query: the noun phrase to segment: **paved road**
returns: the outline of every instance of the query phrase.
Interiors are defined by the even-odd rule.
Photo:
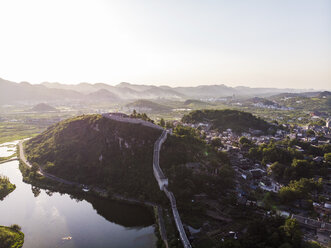
[[[75,182],[70,181],[63,179],[51,174],[44,171],[43,170],[43,169],[39,167],[38,173],[41,175],[45,176],[43,177],[49,178],[53,180],[64,184],[77,186],[82,187],[83,187],[83,185]],[[19,147],[19,156],[23,163],[24,163],[29,167],[31,168],[32,166],[32,164],[26,159],[23,147],[24,140],[22,141],[20,141],[18,145]]]

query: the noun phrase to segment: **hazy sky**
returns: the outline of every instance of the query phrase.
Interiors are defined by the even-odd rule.
[[[225,84],[230,86],[243,85],[255,87],[269,87],[318,88],[331,89],[331,0],[131,0],[106,1],[96,0],[20,0],[0,0],[0,77],[8,80],[38,83],[45,81],[68,83],[91,82],[103,82],[111,84],[123,82],[172,85]]]

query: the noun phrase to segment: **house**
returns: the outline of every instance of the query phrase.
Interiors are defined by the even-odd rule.
[[[321,156],[315,156],[317,157],[313,158],[313,161],[318,162],[316,163],[320,163],[323,162],[324,158]]]
[[[252,174],[252,175],[254,179],[258,179],[262,178],[262,177],[265,173],[266,172],[261,169],[257,168],[258,169],[252,169],[248,171]]]

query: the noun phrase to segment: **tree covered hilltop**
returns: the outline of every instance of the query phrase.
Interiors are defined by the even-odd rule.
[[[212,129],[216,129],[220,131],[223,131],[227,129],[231,129],[236,132],[246,132],[250,130],[248,129],[260,130],[265,133],[268,131],[271,125],[262,119],[253,115],[250,113],[242,111],[229,109],[217,110],[206,109],[204,110],[196,110],[191,112],[187,114],[182,117],[182,121],[185,123],[206,123],[210,124]]]
[[[154,197],[159,191],[155,180],[152,173],[152,164],[153,146],[155,141],[161,133],[161,130],[150,128],[142,125],[120,122],[106,118],[100,115],[94,114],[92,115],[84,115],[68,119],[60,122],[50,127],[43,133],[25,142],[25,150],[29,161],[33,164],[37,164],[47,172],[71,181],[105,188],[118,193],[129,192],[145,198]]]
[[[106,189],[111,193],[119,193],[142,199],[157,201],[164,200],[163,196],[160,192],[153,174],[153,149],[154,143],[161,134],[161,129],[153,128],[144,125],[122,122],[106,118],[100,115],[83,115],[60,122],[50,127],[43,133],[25,142],[25,151],[29,162],[40,167],[47,172],[68,180],[84,184],[96,186]],[[181,187],[174,187],[174,191],[179,195],[179,202],[203,191],[213,194],[215,187],[220,190],[233,186],[227,177],[221,180],[221,174],[227,175],[232,173],[226,154],[217,151],[201,139],[199,132],[189,127],[179,126],[173,129],[173,135],[168,138],[161,150],[161,166],[173,184],[179,186],[184,183],[185,188]],[[196,163],[204,176],[198,176],[188,168],[187,163]],[[203,177],[211,183],[206,185],[202,182]],[[129,118],[137,118],[133,116]]]

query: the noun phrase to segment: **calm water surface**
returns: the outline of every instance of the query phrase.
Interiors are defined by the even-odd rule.
[[[11,142],[8,142],[0,144],[0,157],[8,157],[14,154],[16,150],[16,145],[17,145],[19,141],[15,141]]]
[[[0,225],[20,224],[25,235],[25,240],[23,248],[45,248],[49,247],[82,248],[105,248],[111,247],[118,248],[139,247],[144,248],[155,247],[156,238],[154,234],[153,217],[150,211],[143,207],[130,205],[93,198],[81,201],[71,198],[68,194],[52,193],[44,190],[32,189],[31,185],[23,182],[21,174],[18,167],[18,161],[14,161],[0,164],[0,174],[4,175],[9,177],[10,181],[16,185],[16,190],[10,194],[2,201],[0,201]],[[72,237],[72,240],[65,240],[64,237]]]

